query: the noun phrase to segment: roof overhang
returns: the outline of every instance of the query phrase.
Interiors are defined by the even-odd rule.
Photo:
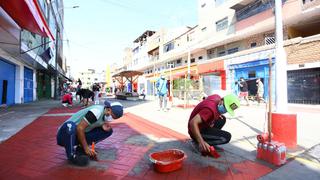
[[[139,75],[143,75],[143,72],[139,71],[134,71],[128,70],[130,71],[123,71],[116,74],[111,77],[125,77],[127,78]]]
[[[29,31],[40,35],[45,37],[49,37],[53,40],[55,39],[50,30],[44,16],[42,14],[39,6],[37,2],[37,0],[0,0],[0,5],[20,27]]]
[[[135,40],[134,39],[134,43],[137,43],[141,41],[145,38],[151,36],[156,32],[154,31],[146,30],[148,31],[146,31]]]

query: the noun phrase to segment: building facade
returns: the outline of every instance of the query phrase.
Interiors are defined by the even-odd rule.
[[[1,20],[0,27],[0,93],[1,98],[0,104],[12,105],[13,104],[30,102],[42,98],[53,98],[59,85],[59,81],[63,81],[65,72],[62,48],[63,30],[63,1],[61,0],[47,2],[39,0],[28,1],[16,0],[18,1],[0,1],[0,16]]]
[[[181,92],[184,87],[174,80],[190,80],[192,85],[187,88],[202,94],[210,95],[216,90],[227,90],[238,94],[239,88],[236,82],[242,77],[246,80],[249,86],[249,95],[254,98],[257,92],[256,79],[260,78],[264,85],[264,98],[269,100],[269,79],[271,71],[271,77],[274,81],[276,61],[280,61],[275,58],[275,42],[274,1],[262,0],[198,0],[198,25],[174,31],[161,29],[150,36],[146,36],[140,44],[142,49],[141,60],[137,57],[134,46],[131,69],[143,71],[144,75],[139,78],[138,84],[146,89],[148,95],[154,95],[154,81],[158,78],[160,73],[166,73],[170,84],[173,88],[173,96],[179,96],[174,93],[175,89]],[[288,103],[320,104],[320,85],[319,80],[320,56],[319,50],[320,22],[320,0],[309,1],[302,0],[282,1],[283,21],[284,47],[287,55]],[[273,82],[271,92],[275,95],[275,86]]]

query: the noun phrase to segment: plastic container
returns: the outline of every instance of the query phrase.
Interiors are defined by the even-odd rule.
[[[268,142],[269,137],[269,133],[261,133],[263,134],[257,135],[257,140],[262,143]],[[271,138],[273,138],[273,134],[271,132]]]
[[[151,153],[149,156],[150,161],[153,162],[155,170],[159,172],[164,173],[171,172],[179,169],[183,166],[182,165],[183,160],[187,158],[186,154],[181,150],[177,149],[168,149],[168,150]]]

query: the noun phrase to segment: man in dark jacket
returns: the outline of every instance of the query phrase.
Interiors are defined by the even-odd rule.
[[[85,107],[89,105],[89,98],[93,99],[91,100],[94,101],[94,93],[88,89],[80,89],[77,93],[78,96],[79,94],[80,98],[80,102],[82,101],[84,107],[85,105]]]

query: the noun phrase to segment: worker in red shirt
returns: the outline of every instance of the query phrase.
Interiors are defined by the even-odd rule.
[[[216,145],[225,144],[229,142],[231,138],[231,134],[227,131],[221,130],[225,123],[226,123],[226,119],[224,115],[227,111],[231,116],[234,116],[234,110],[240,107],[240,102],[237,96],[233,94],[229,94],[222,98],[218,95],[213,95],[209,96],[197,105],[193,110],[190,116],[188,124],[188,132],[193,141],[193,143],[198,149],[202,153],[210,153],[210,146],[217,148]]]
[[[66,107],[68,106],[72,106],[73,102],[72,101],[72,93],[65,93],[67,94],[63,95],[62,100],[62,105]]]

